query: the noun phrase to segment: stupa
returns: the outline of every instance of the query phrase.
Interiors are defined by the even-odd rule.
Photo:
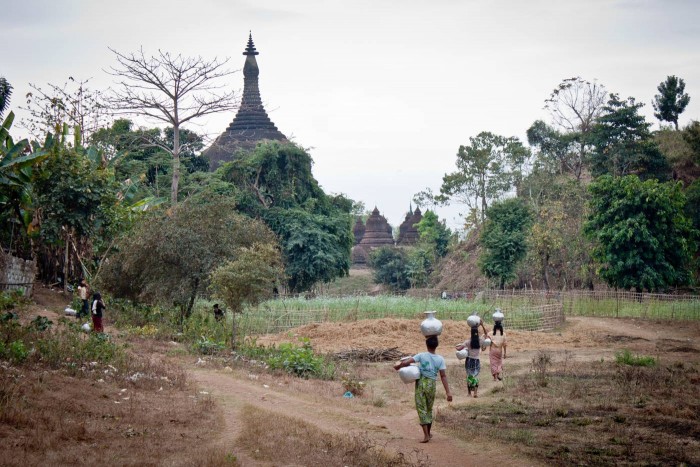
[[[270,119],[265,110],[261,100],[258,81],[259,75],[259,68],[255,56],[259,54],[254,45],[251,32],[244,54],[246,58],[243,69],[244,79],[244,88],[241,103],[236,116],[228,127],[203,154],[209,159],[211,171],[217,169],[222,163],[233,160],[235,154],[239,149],[249,150],[253,149],[259,141],[274,140],[284,142],[288,141],[285,135],[280,132]]]
[[[361,239],[357,245],[353,247],[351,257],[353,264],[359,265],[363,265],[367,263],[372,249],[387,246],[394,246],[391,227],[384,216],[381,216],[376,206],[366,222],[364,233]]]
[[[419,233],[416,226],[422,219],[422,215],[421,210],[417,207],[412,213],[412,208],[410,207],[407,213],[404,221],[399,228],[399,235],[397,241],[397,245],[402,246],[411,246],[416,244],[419,239]]]

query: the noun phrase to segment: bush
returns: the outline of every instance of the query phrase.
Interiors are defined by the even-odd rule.
[[[654,357],[648,356],[633,355],[629,350],[625,349],[626,350],[616,353],[616,363],[621,364],[632,366],[636,366],[649,367],[656,366],[658,362]]]
[[[301,348],[290,343],[281,344],[278,348],[271,347],[271,354],[267,357],[266,362],[270,369],[281,369],[291,374],[305,378],[314,377],[324,379],[332,379],[334,375],[334,367],[332,363],[327,363],[323,357],[314,355],[312,348],[308,339],[303,339]]]
[[[20,289],[16,290],[4,291],[0,292],[0,311],[12,309],[21,304],[25,303],[26,299],[24,296],[24,291]]]

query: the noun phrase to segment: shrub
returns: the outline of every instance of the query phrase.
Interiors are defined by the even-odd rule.
[[[625,349],[623,351],[616,353],[616,363],[621,364],[632,366],[636,366],[649,367],[656,366],[658,362],[654,357],[649,356],[633,355],[629,350]]]
[[[325,379],[332,379],[334,371],[333,363],[327,363],[323,357],[314,355],[312,348],[308,339],[303,339],[301,348],[290,343],[281,344],[277,349],[273,349],[272,354],[266,358],[266,362],[271,369],[281,369],[291,374],[305,378],[314,377]]]

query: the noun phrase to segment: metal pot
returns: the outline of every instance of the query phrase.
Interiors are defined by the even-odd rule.
[[[503,321],[504,317],[504,315],[500,308],[499,310],[498,307],[492,316],[493,320],[498,323],[499,322]]]
[[[436,311],[425,311],[426,318],[422,322],[420,326],[421,333],[426,337],[441,335],[443,328],[442,322],[435,317]]]
[[[410,383],[415,381],[420,378],[420,369],[414,365],[410,365],[399,369],[398,373],[401,380],[405,383]]]
[[[472,315],[467,318],[467,322],[470,327],[473,328],[478,326],[481,322],[481,318],[477,315]]]
[[[468,350],[466,348],[455,352],[458,359],[459,360],[463,360],[467,358],[468,354]]]

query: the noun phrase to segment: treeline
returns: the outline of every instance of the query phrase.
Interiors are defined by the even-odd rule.
[[[444,175],[439,194],[426,190],[416,195],[414,201],[425,206],[459,202],[467,206],[466,224],[467,238],[453,244],[450,253],[431,276],[433,286],[467,288],[481,285],[550,288],[592,288],[597,282],[616,288],[643,291],[662,291],[694,284],[698,277],[697,242],[700,225],[700,122],[692,121],[682,129],[677,122],[689,101],[683,80],[672,75],[659,85],[653,101],[655,115],[663,125],[655,132],[640,111],[644,104],[607,91],[602,85],[578,77],[564,80],[544,102],[551,121],[535,121],[527,131],[528,142],[483,131],[457,150],[456,171]]]
[[[205,144],[201,135],[183,128],[137,128],[129,118],[110,121],[103,116],[119,108],[110,97],[89,89],[86,82],[70,82],[44,91],[35,86],[25,109],[30,116],[23,124],[36,141],[12,139],[14,113],[9,110],[10,83],[0,80],[0,223],[0,244],[5,252],[38,262],[40,280],[67,288],[84,277],[93,287],[136,302],[180,307],[182,320],[188,318],[197,297],[215,295],[234,311],[280,291],[301,292],[349,273],[353,201],[341,195],[325,194],[311,173],[312,159],[306,150],[294,144],[264,143],[249,151],[239,151],[234,160],[210,172],[208,160],[201,154]],[[190,62],[160,55],[171,66],[191,66]],[[202,83],[212,78],[202,69]],[[146,116],[149,107],[133,111]]]

